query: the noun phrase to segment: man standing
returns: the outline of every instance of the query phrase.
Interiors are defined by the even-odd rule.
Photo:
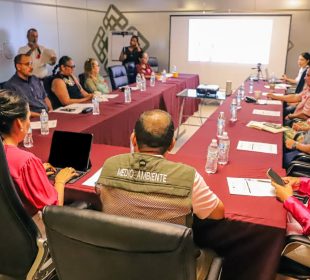
[[[22,47],[18,50],[18,54],[27,54],[31,56],[33,65],[33,75],[41,79],[47,76],[48,74],[47,64],[53,65],[56,63],[56,59],[57,59],[54,51],[49,49],[47,49],[43,46],[38,44],[38,32],[36,29],[32,28],[27,31],[27,35],[28,43],[27,45]]]
[[[165,158],[167,152],[171,150],[175,144],[173,123],[169,114],[160,110],[151,110],[143,113],[136,123],[131,139],[134,149],[134,153],[118,155],[107,159],[103,166],[102,172],[97,183],[97,189],[99,189],[103,207],[103,212],[113,214],[127,216],[134,218],[141,218],[159,220],[191,226],[190,218],[192,213],[202,220],[207,218],[216,220],[224,218],[224,207],[222,202],[209,188],[202,177],[193,167],[183,164],[170,161]]]
[[[5,83],[4,88],[14,90],[19,94],[26,98],[29,104],[32,117],[36,117],[40,116],[40,112],[44,109],[47,111],[52,109],[51,103],[40,80],[36,77],[31,74],[33,70],[31,57],[26,54],[19,54],[14,58],[14,62],[16,70],[16,73]]]

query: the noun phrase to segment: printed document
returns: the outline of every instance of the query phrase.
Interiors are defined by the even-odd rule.
[[[257,104],[262,105],[282,105],[282,102],[278,100],[273,100],[263,99],[259,99],[258,101],[257,99]]]
[[[259,115],[270,116],[280,116],[280,111],[263,110],[256,109],[254,109],[253,112],[253,114]]]
[[[58,108],[52,112],[60,113],[73,114],[77,114],[81,113],[84,109],[89,108],[93,108],[93,104],[91,103],[73,103],[75,104],[66,105],[68,106]]]
[[[275,196],[275,191],[269,179],[259,179],[245,178],[241,178],[227,177],[227,180],[230,194],[238,195],[255,196],[262,196],[260,197],[267,196]]]
[[[277,154],[277,144],[273,144],[257,142],[241,141],[241,139],[238,143],[237,148],[239,150],[251,151],[256,152],[268,153],[273,154]]]
[[[30,125],[32,129],[41,129],[41,122],[39,121],[34,121],[36,122],[31,122]],[[55,128],[57,125],[57,120],[49,120],[48,123],[49,128]]]
[[[93,187],[95,187],[96,183],[98,180],[102,170],[102,168],[99,169],[99,170],[84,182],[83,181],[82,185]]]
[[[278,96],[282,96],[285,94],[279,93],[273,93],[273,95]],[[267,96],[268,92],[264,92],[263,91],[262,96]]]

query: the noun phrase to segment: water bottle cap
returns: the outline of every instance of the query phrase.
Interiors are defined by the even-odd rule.
[[[212,144],[217,144],[217,139],[212,139]]]
[[[224,138],[225,137],[229,135],[228,134],[225,130],[223,133]]]

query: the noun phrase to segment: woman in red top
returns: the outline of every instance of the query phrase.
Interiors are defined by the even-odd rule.
[[[140,62],[141,63],[136,65],[137,74],[139,73],[141,76],[142,74],[146,77],[144,78],[150,78],[152,72],[152,68],[151,67],[148,63],[148,55],[145,51],[144,54],[143,52],[139,58]]]
[[[17,187],[17,191],[19,195],[24,207],[33,218],[41,230],[43,224],[39,217],[38,213],[45,205],[63,205],[64,201],[64,189],[65,183],[69,181],[75,174],[74,168],[64,168],[56,175],[54,187],[49,181],[47,175],[47,170],[52,173],[56,170],[48,163],[43,164],[40,159],[30,152],[18,148],[18,144],[23,140],[30,126],[30,116],[29,105],[21,96],[10,90],[0,90],[0,133],[2,138],[10,172],[12,178]]]

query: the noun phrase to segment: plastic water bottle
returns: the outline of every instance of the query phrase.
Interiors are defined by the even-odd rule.
[[[155,79],[156,81],[155,73],[152,71],[150,79],[150,86],[153,87],[155,86]]]
[[[142,73],[141,80],[141,89],[139,90],[143,91],[146,91],[146,80],[144,75]]]
[[[45,109],[42,109],[42,111],[40,115],[41,129],[41,134],[44,135],[48,135],[49,133],[49,128],[48,121],[49,119],[48,114]]]
[[[208,148],[207,159],[205,170],[208,174],[212,174],[216,173],[217,169],[218,159],[218,148],[217,141],[216,139],[212,139],[212,141]]]
[[[231,112],[231,116],[230,121],[234,122],[237,121],[237,103],[236,98],[233,98],[231,105],[231,109],[230,107]]]
[[[237,104],[237,110],[241,109],[241,102],[242,98],[240,88],[237,93],[237,100],[236,98]]]
[[[244,100],[245,92],[245,88],[244,83],[243,81],[239,89],[241,95],[241,99]]]
[[[29,148],[33,147],[32,129],[30,126],[24,138],[23,143],[23,144],[25,148]]]
[[[229,156],[230,140],[228,136],[227,132],[224,132],[222,137],[219,140],[219,149],[218,164],[225,165],[228,163]]]
[[[124,95],[125,103],[131,103],[131,90],[129,86],[126,86],[124,91]]]
[[[136,77],[136,87],[141,90],[141,75],[138,73]]]
[[[98,115],[100,114],[100,110],[99,103],[98,99],[96,95],[93,95],[92,101],[93,107],[93,115]]]
[[[162,83],[166,83],[167,78],[166,74],[167,76],[166,70],[163,70],[162,75]]]
[[[250,78],[249,87],[249,93],[252,94],[253,94],[254,87],[254,83],[252,75]]]
[[[217,123],[217,136],[220,137],[222,136],[224,131],[225,131],[225,119],[224,112],[220,112]]]

